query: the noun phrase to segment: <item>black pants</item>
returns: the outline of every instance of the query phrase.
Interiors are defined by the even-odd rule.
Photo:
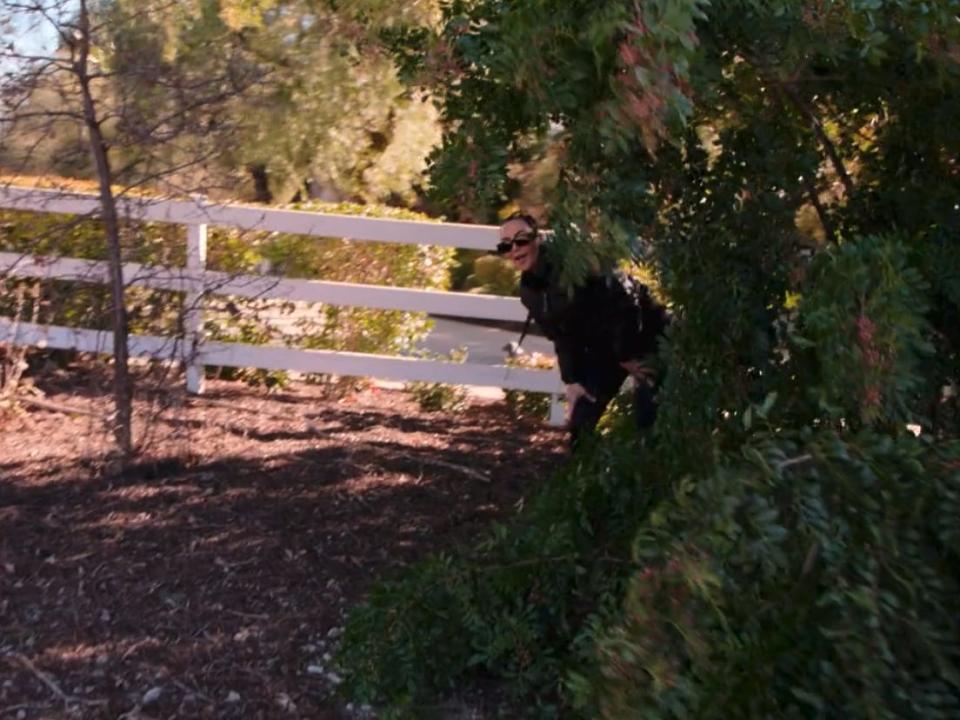
[[[576,403],[572,411],[569,426],[571,444],[575,445],[579,438],[593,431],[610,402],[618,393],[628,374],[616,361],[606,360],[590,364],[587,375],[582,384],[595,401],[582,397]],[[634,392],[634,416],[637,427],[641,430],[652,426],[656,418],[656,388],[647,381],[636,381]]]

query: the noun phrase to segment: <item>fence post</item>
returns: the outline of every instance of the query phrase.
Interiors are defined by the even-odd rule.
[[[203,310],[204,278],[207,250],[207,224],[189,224],[187,228],[187,290],[185,298],[184,331],[184,361],[186,368],[186,384],[188,393],[199,394],[203,393],[204,369],[203,364],[199,360],[199,352],[203,337],[204,315]]]
[[[566,421],[565,407],[562,401],[563,396],[556,394],[551,395],[549,418],[548,422],[550,426],[558,427],[563,426]]]

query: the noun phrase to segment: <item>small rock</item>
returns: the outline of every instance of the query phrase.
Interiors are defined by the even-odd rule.
[[[148,705],[158,701],[162,694],[162,688],[158,687],[153,687],[145,693],[140,704],[144,705]]]
[[[17,720],[24,720],[27,716],[26,711],[22,709],[19,709],[16,715]]]
[[[321,675],[324,673],[324,669],[321,665],[311,664],[307,666],[306,671],[308,674],[315,675]]]
[[[341,636],[343,632],[343,628],[339,627],[333,627],[327,632],[327,637],[332,639]]]
[[[338,685],[342,683],[342,679],[337,673],[333,672],[328,672],[326,677],[329,682],[334,685]]]
[[[106,623],[110,622],[111,618],[110,612],[106,609],[102,609],[99,614],[99,618],[102,622]]]
[[[229,704],[234,704],[240,702],[241,696],[235,691],[230,691],[226,697],[225,702]]]

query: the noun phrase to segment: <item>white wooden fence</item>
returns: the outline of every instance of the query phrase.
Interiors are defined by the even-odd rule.
[[[440,291],[221,273],[206,270],[207,227],[212,225],[251,230],[372,241],[483,249],[491,249],[496,243],[497,231],[495,227],[382,219],[212,203],[202,199],[182,201],[137,198],[120,200],[120,214],[131,219],[179,224],[187,227],[187,262],[184,268],[163,268],[130,263],[123,267],[127,285],[186,292],[185,338],[132,335],[129,339],[130,355],[184,362],[188,391],[202,393],[204,365],[337,374],[407,381],[425,381],[552,393],[551,423],[563,422],[559,397],[562,387],[558,374],[552,371],[365,354],[207,341],[203,336],[203,298],[214,295],[277,299],[423,312],[470,318],[523,321],[527,314],[517,298]],[[0,342],[110,354],[112,333],[94,330],[29,324],[0,317]],[[0,275],[108,283],[108,264],[71,258],[32,256],[0,252]],[[96,195],[0,186],[0,207],[37,212],[62,213],[96,217],[101,209]]]

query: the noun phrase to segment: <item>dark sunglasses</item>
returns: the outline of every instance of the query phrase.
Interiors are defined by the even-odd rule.
[[[498,243],[496,247],[497,253],[502,255],[510,252],[513,246],[520,247],[526,246],[533,242],[536,237],[532,232],[528,234],[519,234],[510,240],[505,240]]]

